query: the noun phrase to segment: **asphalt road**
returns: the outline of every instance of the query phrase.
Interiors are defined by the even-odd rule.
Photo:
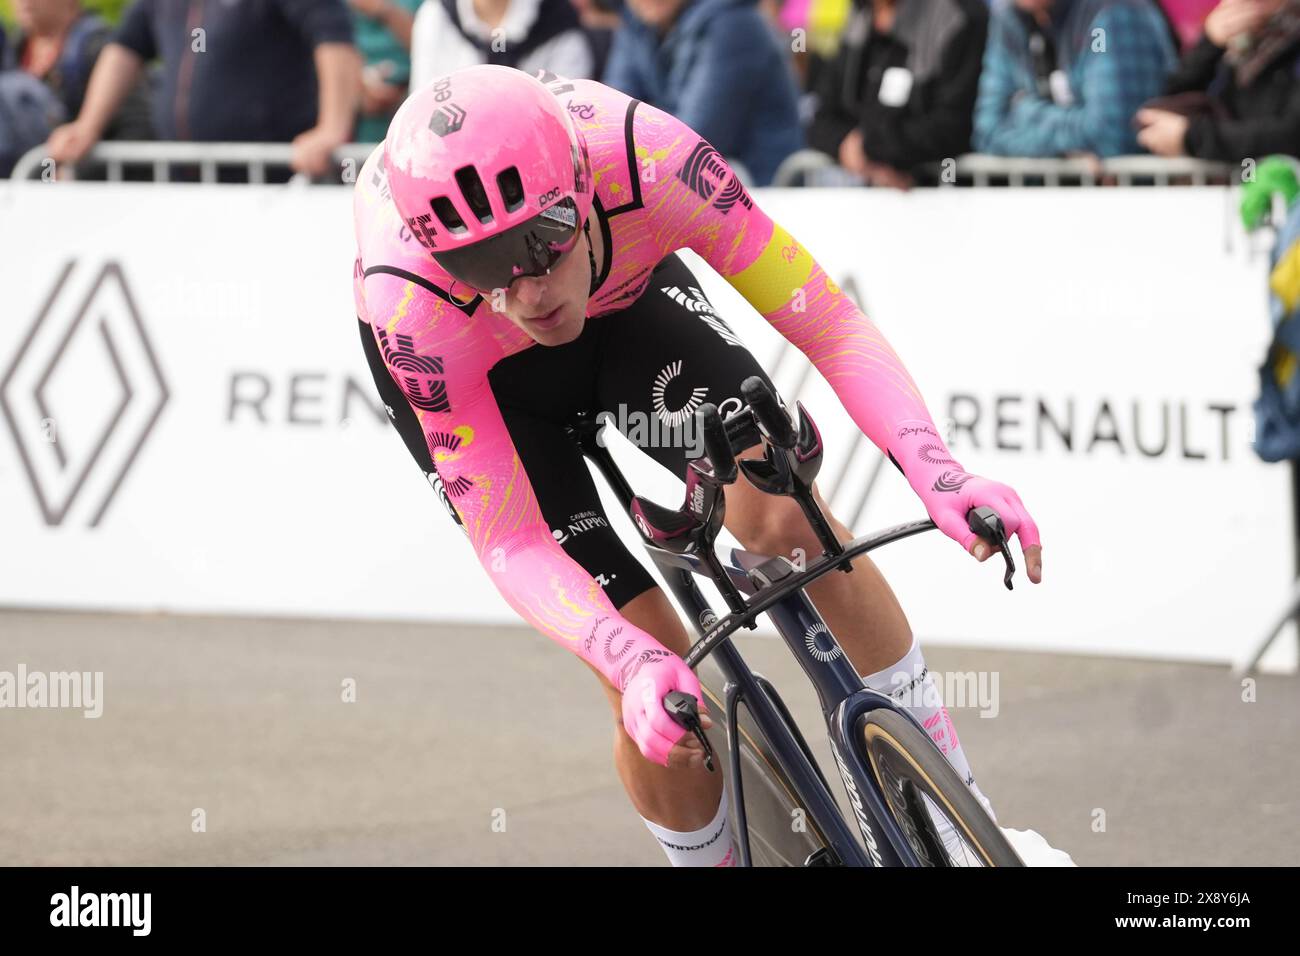
[[[297,864],[666,865],[665,858],[629,803],[613,771],[609,708],[591,673],[559,647],[524,628],[0,611],[0,671],[102,671],[103,714],[94,720],[73,709],[0,709],[0,863],[10,865]],[[981,717],[979,706],[950,708],[977,779],[1005,826],[1036,829],[1084,866],[1295,864],[1300,861],[1300,678],[1263,675],[1251,703],[1226,668],[1017,652],[979,651],[924,644],[931,670],[997,674],[997,716]],[[806,732],[817,729],[817,702],[780,641],[747,634],[740,645],[753,667],[774,680]],[[355,702],[343,701],[345,681],[355,681]],[[828,761],[824,738],[815,748]]]

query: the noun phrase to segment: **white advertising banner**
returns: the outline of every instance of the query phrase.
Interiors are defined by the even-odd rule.
[[[351,297],[352,229],[346,189],[22,183],[0,185],[0,605],[452,620],[514,620],[387,420],[363,359]],[[1037,519],[1044,539],[1044,583],[1029,584],[1018,549],[1015,591],[1002,588],[1000,558],[980,565],[936,531],[893,545],[875,555],[921,636],[955,643],[1214,661],[1236,660],[1255,644],[1288,595],[1296,566],[1288,468],[1261,464],[1250,448],[1257,367],[1267,341],[1266,258],[1235,226],[1222,189],[1136,189],[757,192],[755,199],[807,246],[880,325],[919,383],[956,456],[967,469],[1014,485]],[[723,282],[693,258],[705,294],[773,374],[787,401],[802,400],[821,427],[827,448],[820,484],[838,515],[860,533],[924,516],[902,478],[856,430],[821,377]],[[621,449],[633,485],[665,504],[679,505],[680,486],[648,460]],[[1283,640],[1272,664],[1293,665],[1295,641]]]

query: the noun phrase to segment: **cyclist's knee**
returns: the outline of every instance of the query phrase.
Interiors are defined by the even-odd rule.
[[[728,527],[746,549],[760,554],[789,556],[799,549],[810,557],[821,553],[821,546],[797,503],[792,498],[763,495],[763,499],[752,506],[739,510],[733,521],[728,521]]]

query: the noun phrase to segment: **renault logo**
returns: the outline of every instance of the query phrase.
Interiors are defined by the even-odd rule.
[[[96,274],[71,260],[63,267],[0,380],[0,407],[46,525],[61,526],[76,507],[76,520],[99,526],[170,397],[168,388],[119,263],[109,262]]]

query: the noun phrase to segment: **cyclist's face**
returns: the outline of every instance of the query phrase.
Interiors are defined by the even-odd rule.
[[[685,0],[628,0],[632,10],[637,17],[650,26],[655,28],[661,32],[665,32],[673,24],[684,5]]]
[[[573,341],[583,330],[590,289],[591,275],[586,237],[580,236],[574,248],[563,257],[550,274],[537,277],[527,276],[516,279],[503,293],[498,292],[489,302],[538,343],[547,346],[561,345]]]

